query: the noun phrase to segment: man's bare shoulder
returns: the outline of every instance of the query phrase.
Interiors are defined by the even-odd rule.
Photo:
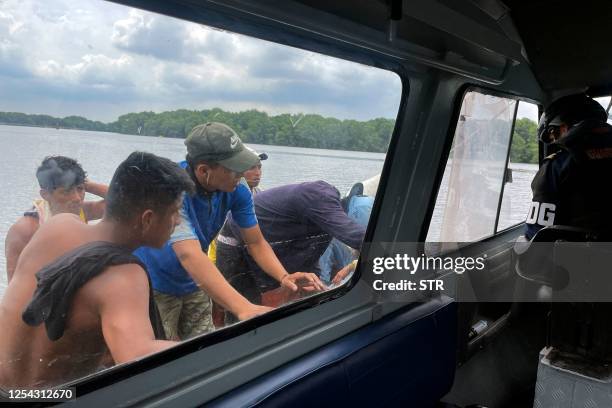
[[[42,230],[44,228],[48,229],[55,228],[61,228],[67,226],[65,225],[83,226],[85,225],[78,215],[68,213],[62,213],[53,216],[39,228]]]
[[[22,216],[16,223],[12,225],[7,233],[5,240],[5,250],[6,264],[7,280],[10,281],[14,274],[19,259],[23,251],[39,228],[39,223],[37,218],[28,216]]]
[[[27,243],[32,237],[39,227],[39,220],[35,217],[27,216],[23,216],[18,220],[10,227],[6,237],[6,242],[20,242]]]
[[[27,269],[27,275],[32,275],[44,265],[70,250],[79,246],[87,242],[87,234],[83,228],[87,226],[76,215],[68,214],[58,214],[40,226],[29,242],[21,252],[18,269]]]
[[[138,264],[132,263],[107,267],[101,274],[88,282],[83,289],[99,304],[107,304],[110,302],[120,302],[127,296],[132,297],[149,296],[149,282],[145,270]]]
[[[63,213],[64,214],[59,214],[52,217],[46,222],[40,226],[34,240],[38,242],[45,242],[45,245],[52,243],[57,239],[61,241],[76,232],[85,231],[88,224],[83,223],[78,216],[73,214]]]

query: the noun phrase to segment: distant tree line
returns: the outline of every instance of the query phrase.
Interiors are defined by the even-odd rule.
[[[515,124],[510,155],[510,161],[516,163],[538,163],[538,152],[537,129],[537,123],[527,118],[522,118],[517,120]]]
[[[226,123],[237,131],[245,142],[249,143],[374,152],[386,152],[392,133],[395,121],[391,119],[379,118],[366,121],[344,120],[312,114],[282,114],[274,116],[255,110],[239,112],[227,112],[217,108],[207,110],[196,111],[184,109],[159,113],[150,112],[130,113],[120,116],[116,121],[109,123],[94,121],[78,116],[56,118],[52,116],[9,112],[0,112],[0,124],[4,124],[64,128],[175,138],[185,138],[194,126],[210,121]],[[528,119],[519,119],[516,124],[511,153],[511,161],[516,162],[537,163],[537,143],[535,136],[536,123]]]
[[[210,110],[194,111],[184,109],[159,113],[150,112],[130,113],[120,116],[116,121],[107,124],[76,116],[57,118],[47,115],[33,115],[9,112],[0,112],[0,123],[6,124],[78,129],[121,133],[125,134],[155,136],[174,138],[185,138],[194,126],[210,121],[223,122],[234,128],[245,142],[250,143],[375,152],[386,152],[394,126],[394,120],[379,118],[367,121],[341,120],[313,114],[299,115],[284,114],[271,116],[264,112],[253,110],[234,113],[215,108]]]
[[[58,118],[42,114],[28,114],[13,112],[0,112],[0,124],[43,127],[51,127],[101,131],[108,131],[108,125],[98,121],[92,121],[79,116],[70,116],[63,118]]]

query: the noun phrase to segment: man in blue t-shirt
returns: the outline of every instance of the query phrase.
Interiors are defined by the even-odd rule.
[[[241,320],[266,312],[269,308],[251,303],[230,286],[207,256],[206,252],[210,243],[221,228],[229,212],[239,227],[241,237],[248,245],[248,250],[262,270],[282,286],[296,292],[300,287],[309,290],[323,290],[324,286],[315,274],[298,272],[289,275],[261,233],[254,211],[252,197],[247,187],[240,183],[243,172],[259,162],[259,157],[244,146],[236,133],[227,125],[213,122],[196,126],[186,138],[187,160],[181,163],[196,184],[197,192],[193,195],[185,195],[181,212],[181,223],[161,250],[145,247],[138,249],[135,254],[145,263],[151,277],[154,294],[163,322],[167,337],[173,339],[184,339],[213,330],[210,297]]]

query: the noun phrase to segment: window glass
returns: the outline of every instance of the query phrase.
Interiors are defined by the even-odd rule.
[[[604,108],[608,114],[608,123],[612,124],[612,97],[608,96],[606,97],[595,98],[595,100],[601,104]]]
[[[535,104],[519,101],[516,121],[515,121],[507,173],[497,231],[505,229],[524,221],[531,202],[531,182],[538,169],[538,147],[537,134],[538,108]]]
[[[464,97],[451,149],[427,237],[428,242],[467,242],[476,240],[493,234],[498,210],[500,196],[504,179],[506,159],[509,145],[511,127],[515,111],[516,101],[510,99],[469,91]]]
[[[400,77],[391,72],[106,2],[54,0],[6,0],[0,11],[0,153],[3,165],[0,215],[0,324],[5,332],[0,341],[0,388],[43,387],[69,381],[114,364],[133,360],[173,344],[139,341],[156,328],[145,307],[149,298],[145,272],[129,257],[132,249],[148,271],[167,339],[180,342],[345,283],[355,267],[349,267],[359,253],[402,94]],[[116,255],[138,270],[122,275],[126,280],[86,291],[94,277],[76,290],[65,329],[52,342],[35,310],[27,325],[20,315],[33,299],[37,271],[60,255],[92,240],[117,242],[122,252]],[[72,321],[74,304],[85,310],[111,310],[109,316],[88,315]],[[101,333],[100,321],[133,323],[126,328],[109,327],[110,332]],[[198,185],[195,194],[180,195],[190,181]],[[108,186],[119,168],[124,180]],[[143,154],[130,156],[135,151],[152,153],[171,162]],[[70,222],[56,214],[74,213]],[[179,259],[197,259],[193,264],[181,263]],[[78,347],[71,336],[79,331]],[[56,223],[66,227],[58,236]],[[34,353],[30,339],[41,347]],[[59,311],[44,317],[64,316]],[[75,260],[85,259],[81,251]]]

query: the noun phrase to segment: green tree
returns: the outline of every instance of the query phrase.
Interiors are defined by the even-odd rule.
[[[160,136],[172,138],[185,138],[194,126],[211,121],[215,121],[225,123],[235,129],[246,143],[271,144],[304,147],[382,152],[386,152],[394,126],[394,120],[379,118],[368,121],[345,120],[313,114],[282,114],[274,116],[255,110],[249,110],[241,112],[228,112],[218,108],[198,111],[183,109],[158,113],[150,112],[133,112],[122,115],[115,121],[107,124],[77,116],[70,116],[62,119],[46,115],[30,115],[13,112],[0,112],[0,123],[32,126],[59,127],[87,130],[106,131],[137,135]]]
[[[520,118],[515,123],[512,145],[510,153],[510,159],[513,162],[528,163],[538,163],[538,157],[537,123],[527,118]]]

